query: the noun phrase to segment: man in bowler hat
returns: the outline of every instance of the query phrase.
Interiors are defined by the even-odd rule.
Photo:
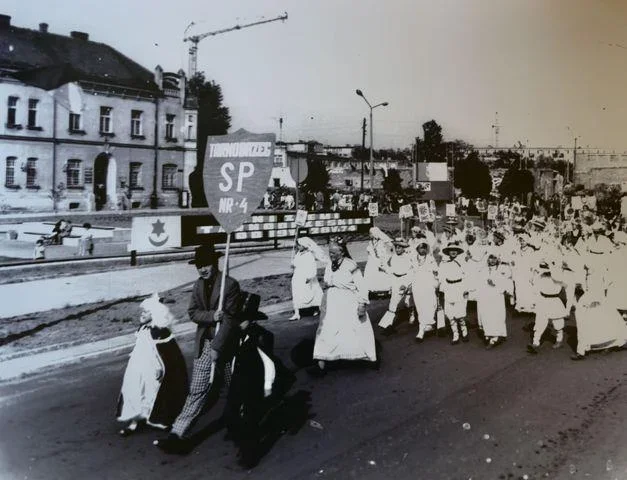
[[[230,277],[226,276],[222,309],[218,310],[222,278],[218,265],[218,259],[222,254],[215,251],[213,244],[196,247],[194,258],[188,263],[196,265],[199,277],[194,284],[188,311],[191,320],[198,325],[196,334],[195,351],[191,384],[184,407],[172,426],[170,434],[165,438],[155,441],[155,445],[167,453],[185,453],[188,447],[185,438],[191,427],[202,411],[212,385],[211,378],[212,369],[216,368],[214,388],[220,388],[220,375],[228,386],[230,379],[230,365],[239,337],[238,316],[240,297],[240,288],[238,282]]]

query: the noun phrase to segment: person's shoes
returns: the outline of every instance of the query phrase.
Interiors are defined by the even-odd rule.
[[[310,367],[306,370],[308,374],[312,375],[311,376],[319,378],[319,377],[323,377],[326,373],[326,369],[322,368],[321,369],[319,365],[315,365],[311,367]]]
[[[384,327],[382,334],[384,336],[390,336],[396,333],[396,328],[393,326],[389,326],[385,328]]]
[[[555,343],[552,347],[554,349],[558,349],[562,347],[563,346],[563,342],[561,341],[559,341]]]
[[[172,433],[170,433],[167,437],[160,439],[154,441],[153,444],[166,453],[171,454],[182,454],[187,453],[188,447],[186,441],[177,435]]]
[[[570,356],[571,360],[576,361],[584,360],[585,358],[585,356],[577,353]]]
[[[458,345],[459,343],[459,338],[451,340],[451,345]]]
[[[415,338],[415,342],[418,343],[423,343],[424,339],[424,338],[420,336],[416,336]]]
[[[528,344],[527,347],[527,352],[533,354],[537,354],[539,346],[537,346],[533,344]]]
[[[467,343],[469,342],[469,336],[467,335],[465,335],[461,337],[462,342]]]
[[[300,315],[296,314],[292,315],[289,319],[289,320],[294,321],[300,320]]]

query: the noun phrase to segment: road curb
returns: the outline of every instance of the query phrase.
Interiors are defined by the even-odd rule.
[[[86,359],[131,349],[135,342],[135,334],[131,333],[112,338],[69,346],[65,344],[40,348],[12,354],[0,358],[0,383],[18,379],[47,369],[65,366]],[[287,301],[267,306],[269,307],[260,309],[270,318],[266,321],[272,323],[281,321],[270,317],[292,310],[292,301]],[[174,325],[173,332],[177,338],[183,338],[192,335],[196,330],[196,325],[190,321]]]

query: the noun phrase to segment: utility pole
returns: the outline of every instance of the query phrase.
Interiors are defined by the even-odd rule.
[[[577,138],[575,135],[574,142],[573,162],[572,175],[572,182],[574,185],[575,181],[576,161],[577,149]]]
[[[367,122],[366,124],[366,119],[364,116],[362,124],[362,150],[360,154],[361,168],[361,191],[363,194],[364,186],[364,158],[363,158],[365,151],[366,128]]]
[[[498,123],[498,112],[495,112],[495,124],[491,125],[494,131],[495,137],[495,149],[498,150],[499,146],[499,137],[500,127]]]

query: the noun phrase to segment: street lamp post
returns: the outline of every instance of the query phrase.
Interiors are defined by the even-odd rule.
[[[357,95],[362,97],[369,107],[370,111],[370,193],[373,194],[374,170],[373,145],[373,110],[380,106],[389,106],[388,102],[383,102],[375,105],[371,105],[364,95],[360,89],[356,90]]]

